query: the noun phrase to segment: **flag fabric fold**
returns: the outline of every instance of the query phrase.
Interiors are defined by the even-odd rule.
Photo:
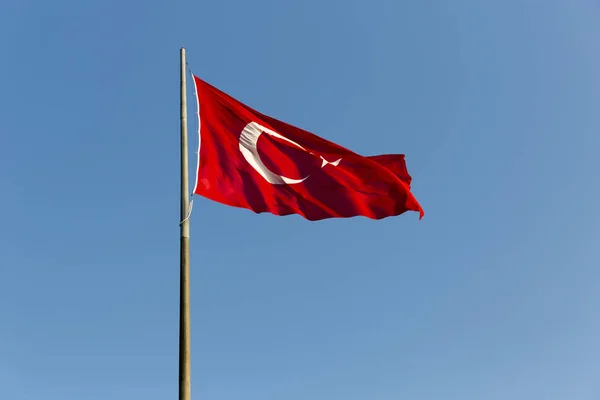
[[[416,211],[422,219],[424,211],[410,190],[412,179],[407,170],[404,154],[388,154],[365,157],[307,131],[260,113],[197,77],[193,75],[200,117],[200,141],[196,183],[194,193],[225,205],[249,209],[257,213],[269,213],[280,216],[298,214],[311,221],[333,218],[346,218],[360,216],[377,219],[400,215],[408,211]]]

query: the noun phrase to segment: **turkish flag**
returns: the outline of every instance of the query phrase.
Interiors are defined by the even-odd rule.
[[[194,193],[223,204],[249,209],[257,213],[268,212],[279,216],[298,214],[311,221],[337,217],[342,218],[361,216],[376,219],[399,215],[407,211],[418,211],[421,219],[425,213],[410,191],[411,178],[406,168],[404,155],[392,154],[367,157],[360,155],[306,131],[260,113],[194,76],[195,85],[200,117],[200,144],[197,177]]]

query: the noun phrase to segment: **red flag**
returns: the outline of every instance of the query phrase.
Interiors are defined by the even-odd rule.
[[[399,215],[410,210],[419,212],[422,219],[424,212],[410,190],[411,178],[406,168],[404,155],[394,154],[365,157],[308,132],[260,113],[194,76],[200,119],[200,145],[196,187],[194,193],[227,205],[249,209],[257,213],[267,212],[277,215],[299,214],[311,221],[334,217],[343,218],[361,216],[376,219]]]

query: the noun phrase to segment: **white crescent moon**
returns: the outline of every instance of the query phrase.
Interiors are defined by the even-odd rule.
[[[302,146],[270,129],[267,128],[255,122],[249,122],[242,131],[239,140],[239,147],[241,152],[248,163],[267,181],[272,184],[297,184],[302,182],[309,177],[309,175],[301,179],[294,179],[273,173],[264,164],[260,158],[257,148],[257,143],[259,138],[262,133],[266,133],[270,135],[286,141],[296,146],[301,149],[307,151]]]

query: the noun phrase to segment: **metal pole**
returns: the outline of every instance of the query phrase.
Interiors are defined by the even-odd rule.
[[[180,48],[180,112],[181,174],[181,178],[180,231],[180,315],[179,338],[179,400],[191,400],[191,363],[190,340],[190,249],[189,240],[190,232],[188,215],[189,201],[188,166],[187,117],[186,84],[186,55],[185,48]]]

